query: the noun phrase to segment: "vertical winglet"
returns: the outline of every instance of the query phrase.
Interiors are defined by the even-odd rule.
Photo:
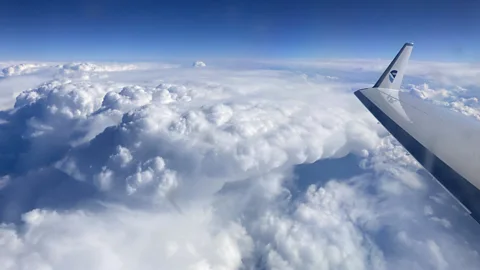
[[[413,43],[405,43],[401,49],[393,60],[376,83],[373,88],[379,88],[400,89],[401,85],[408,61],[412,51],[413,47]]]

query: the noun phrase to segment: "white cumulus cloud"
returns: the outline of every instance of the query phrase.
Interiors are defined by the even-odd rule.
[[[206,67],[206,64],[204,62],[200,61],[195,61],[192,65],[192,66],[197,68],[200,67]]]
[[[455,205],[455,201],[432,180],[352,95],[352,91],[367,82],[350,77],[348,71],[334,72],[291,65],[289,69],[213,67],[206,69],[182,68],[178,65],[162,64],[57,63],[45,65],[44,72],[17,72],[20,79],[35,75],[38,80],[32,81],[2,115],[0,170],[0,240],[3,244],[0,257],[4,269],[283,269],[474,269],[480,259],[474,250],[479,247],[476,224]],[[466,114],[474,114],[476,102],[469,88],[447,85],[434,89],[426,82],[409,85],[407,91],[433,102],[448,102],[448,106]],[[0,89],[5,82],[19,85],[17,80],[0,81]],[[354,62],[350,68],[361,73]]]

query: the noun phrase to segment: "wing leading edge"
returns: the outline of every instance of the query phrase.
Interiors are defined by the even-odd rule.
[[[445,108],[428,103],[405,92],[399,91],[408,60],[413,47],[412,43],[406,43],[382,75],[373,88],[357,90],[354,94],[377,119],[425,169],[431,173],[443,187],[451,193],[467,210],[476,221],[480,223],[480,165],[480,151],[476,146],[480,145],[480,122]]]

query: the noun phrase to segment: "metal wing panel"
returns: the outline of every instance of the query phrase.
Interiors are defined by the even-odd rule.
[[[479,136],[472,136],[473,132],[471,130],[472,122],[465,120],[463,116],[445,110],[445,109],[408,96],[408,94],[392,90],[371,88],[357,91],[355,95],[379,121],[425,169],[429,171],[438,181],[470,211],[473,218],[480,223],[480,190],[476,187],[480,183],[478,170],[480,166],[476,166],[478,150],[476,145],[471,143],[480,141]],[[480,130],[480,123],[476,123],[474,130]]]

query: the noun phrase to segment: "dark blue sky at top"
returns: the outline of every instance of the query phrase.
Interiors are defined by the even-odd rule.
[[[247,0],[243,1],[225,0],[128,1],[118,0],[70,1],[20,1],[0,1],[0,60],[138,60],[234,58],[391,58],[405,41],[412,41],[416,43],[415,58],[420,60],[480,62],[480,0],[437,0],[360,1],[354,0],[322,1]]]

